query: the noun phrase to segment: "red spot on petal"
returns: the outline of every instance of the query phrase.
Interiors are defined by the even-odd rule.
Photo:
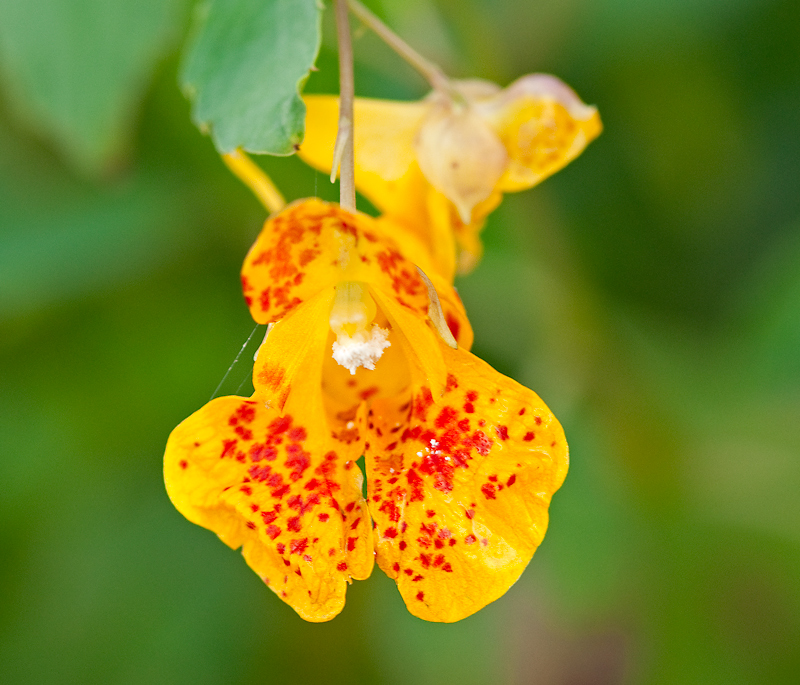
[[[535,433],[533,432],[528,432],[524,435],[523,440],[526,441],[532,441],[535,437]]]
[[[509,486],[509,487],[515,483],[516,479],[516,474],[512,474],[509,478],[507,482],[507,486]]]
[[[466,536],[464,540],[465,544],[469,545],[474,544],[477,540],[477,539],[474,535],[470,534]]]
[[[482,492],[487,499],[496,499],[496,489],[493,483],[485,483],[481,488]]]
[[[308,542],[307,537],[299,540],[290,540],[290,550],[292,554],[302,554],[305,550],[307,546]]]
[[[285,369],[278,365],[273,363],[266,363],[263,368],[258,374],[257,379],[260,383],[276,391],[280,387],[285,375]]]
[[[256,529],[256,524],[251,521],[247,521],[246,524],[246,526],[250,529]]]
[[[405,550],[407,546],[407,544],[405,541],[401,541],[398,546],[401,551]]]
[[[347,570],[348,567],[346,562],[339,562],[337,565],[337,570],[342,572]]]
[[[281,534],[281,530],[277,525],[271,524],[266,529],[266,534],[273,540]]]
[[[458,415],[456,410],[450,406],[446,406],[441,411],[435,420],[435,426],[441,429],[446,427],[455,421]]]
[[[185,460],[181,460],[179,463],[180,468],[182,469],[186,469],[188,466],[188,462]]]
[[[417,593],[416,598],[417,600],[422,601],[424,598],[424,593],[421,591]]]
[[[508,440],[508,427],[503,425],[499,425],[494,427],[497,434],[501,440]]]

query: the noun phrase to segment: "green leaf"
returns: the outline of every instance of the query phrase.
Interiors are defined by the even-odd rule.
[[[185,0],[36,0],[0,0],[0,69],[18,118],[46,138],[53,140],[74,164],[88,172],[96,172],[122,153],[137,115],[137,105],[158,62],[178,37],[184,13]]]
[[[193,118],[202,130],[210,131],[217,149],[224,154],[238,147],[255,154],[289,155],[302,140],[304,132],[305,108],[299,93],[316,59],[321,39],[321,7],[316,0],[210,0],[199,10],[197,34],[188,54],[183,72],[183,87],[193,102]]]

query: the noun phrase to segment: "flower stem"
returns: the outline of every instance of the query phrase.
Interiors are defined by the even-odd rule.
[[[356,211],[354,172],[355,173],[353,135],[353,108],[354,92],[353,59],[348,10],[346,0],[336,0],[336,17],[339,59],[340,87],[340,97],[338,131],[334,151],[332,178],[335,178],[336,171],[340,166],[340,206],[349,211]]]
[[[252,161],[252,160],[241,148],[237,148],[234,152],[222,154],[222,159],[228,167],[244,184],[248,186],[262,204],[271,214],[283,209],[286,203],[282,195],[266,173]]]
[[[394,32],[366,7],[357,0],[347,0],[350,9],[357,17],[425,78],[435,90],[443,92],[449,95],[453,95],[453,89],[449,80],[440,67],[420,54]]]

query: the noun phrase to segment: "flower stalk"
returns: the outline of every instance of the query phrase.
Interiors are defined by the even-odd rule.
[[[440,67],[420,54],[393,31],[365,6],[357,0],[347,0],[350,9],[359,19],[366,26],[374,32],[401,57],[427,80],[433,89],[445,94],[455,101],[460,102],[463,98],[456,92],[448,78]]]
[[[355,188],[355,174],[353,120],[354,85],[352,44],[350,32],[349,18],[346,0],[337,0],[335,4],[339,58],[340,94],[338,132],[334,150],[334,162],[332,170],[332,182],[335,178],[336,170],[340,169],[340,206],[349,211],[356,211]]]

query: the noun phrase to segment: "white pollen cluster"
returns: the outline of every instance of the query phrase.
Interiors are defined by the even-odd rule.
[[[387,340],[388,331],[380,328],[377,324],[373,324],[371,331],[356,331],[352,337],[342,333],[332,345],[333,358],[337,363],[346,368],[354,375],[357,368],[361,366],[370,370],[374,370],[376,361],[382,356],[383,350],[389,347],[391,343]]]

